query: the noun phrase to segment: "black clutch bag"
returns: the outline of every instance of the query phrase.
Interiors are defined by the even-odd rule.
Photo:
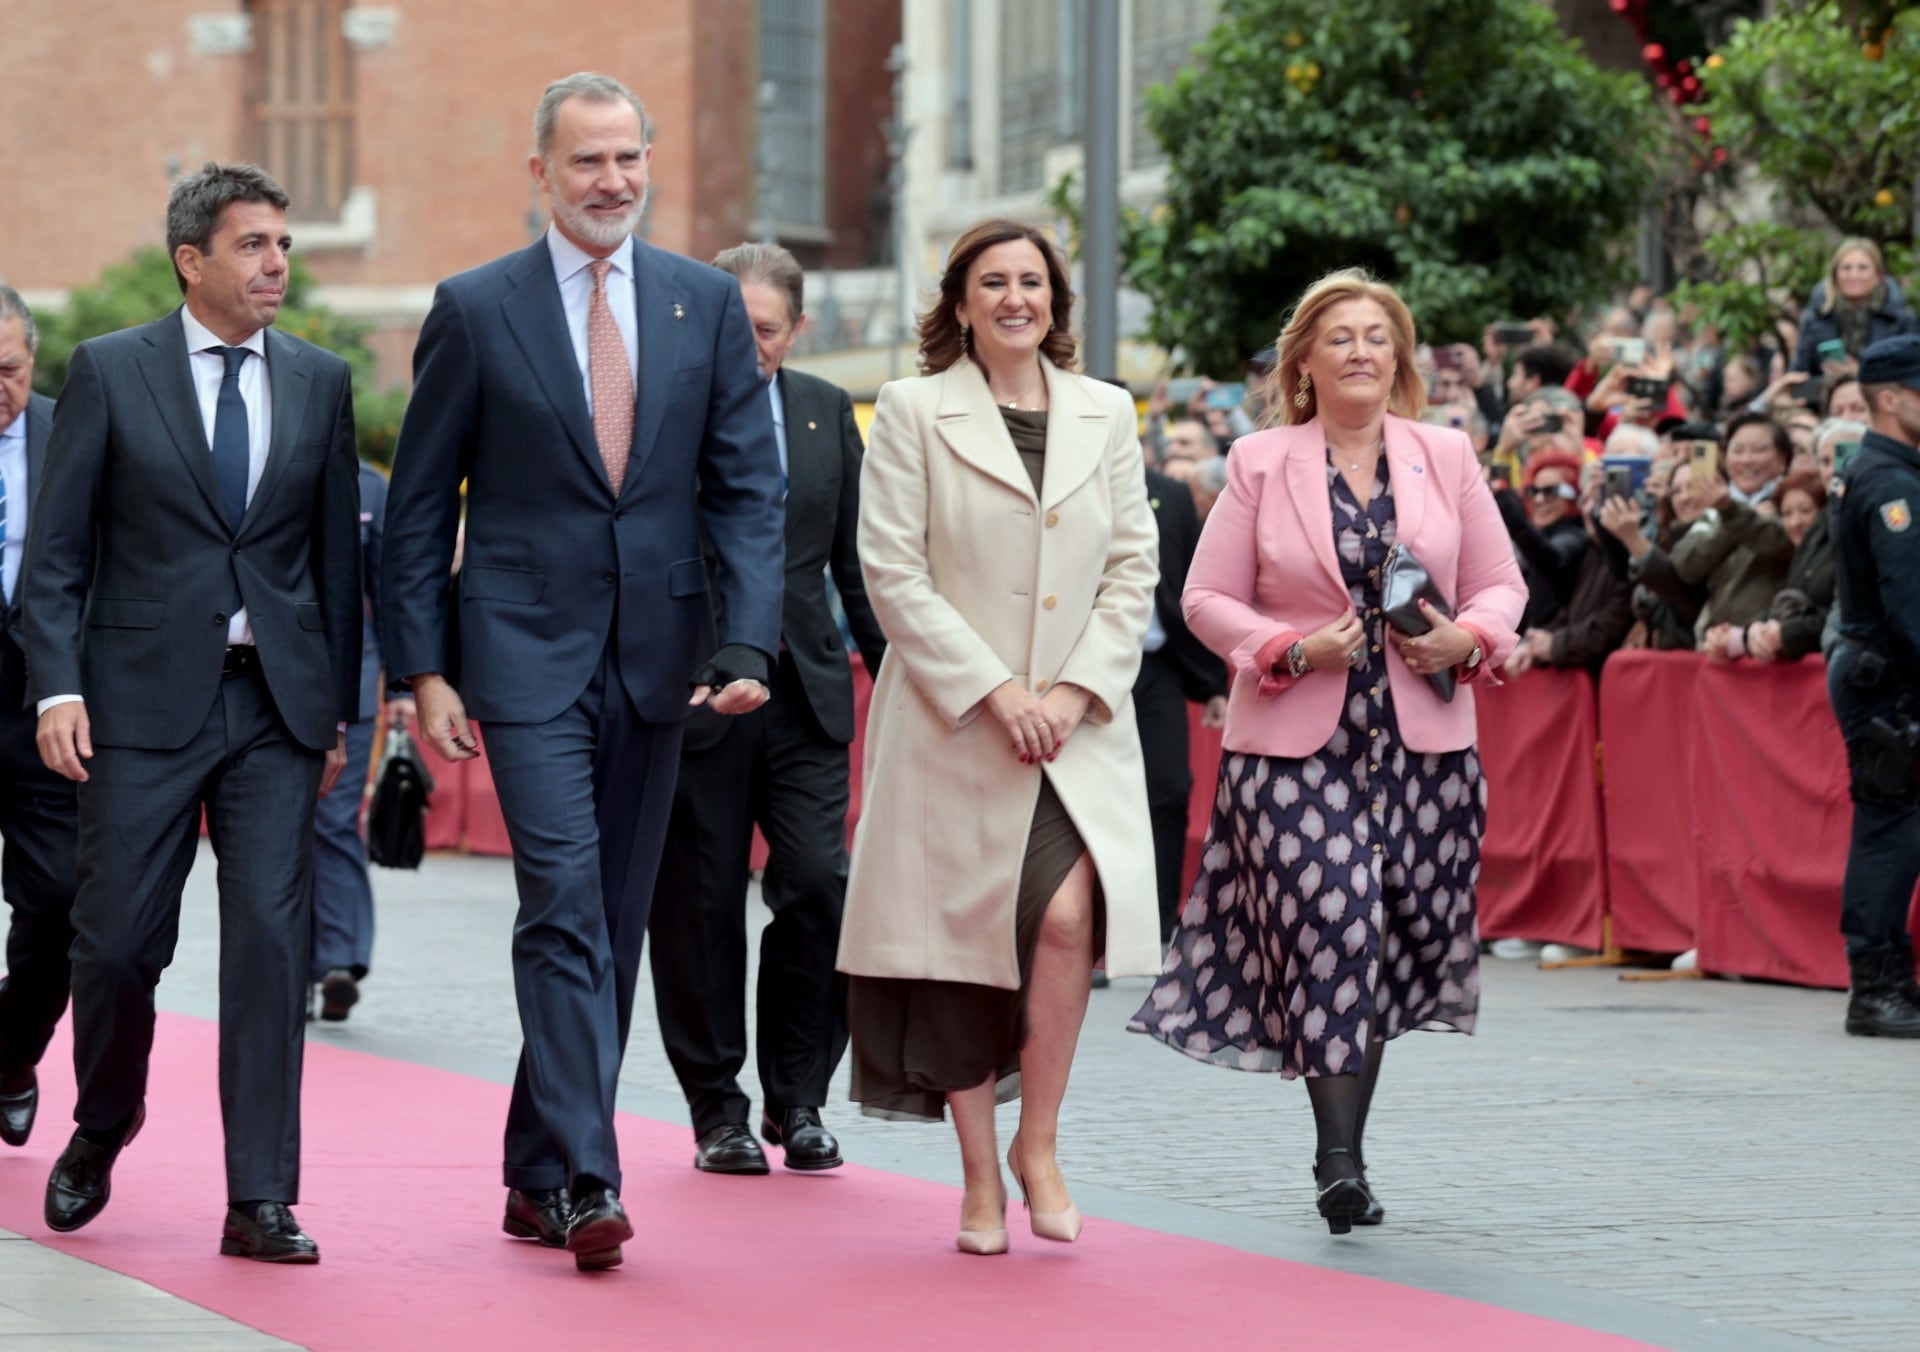
[[[1433,627],[1417,603],[1423,600],[1451,620],[1454,612],[1452,604],[1442,593],[1425,567],[1405,545],[1397,543],[1390,549],[1384,568],[1381,587],[1383,596],[1382,609],[1387,621],[1404,633],[1418,638]],[[1445,702],[1452,702],[1457,686],[1456,671],[1449,669],[1427,674],[1426,678]]]

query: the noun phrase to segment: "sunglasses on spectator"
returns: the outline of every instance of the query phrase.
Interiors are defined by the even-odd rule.
[[[1562,483],[1549,485],[1531,485],[1524,490],[1527,496],[1534,498],[1558,498],[1565,501],[1576,501],[1578,496],[1578,491],[1573,485]]]

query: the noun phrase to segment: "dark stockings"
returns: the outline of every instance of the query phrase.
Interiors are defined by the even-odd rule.
[[[1343,1178],[1359,1177],[1362,1167],[1361,1139],[1377,1080],[1386,1042],[1381,1039],[1369,1039],[1361,1073],[1305,1077],[1316,1128],[1316,1179],[1323,1187]],[[1352,1153],[1328,1156],[1328,1151],[1343,1149]]]

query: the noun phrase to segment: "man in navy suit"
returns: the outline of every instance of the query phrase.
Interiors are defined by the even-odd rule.
[[[319,1018],[329,1022],[344,1021],[359,998],[359,984],[369,973],[374,927],[374,906],[361,819],[380,704],[381,655],[377,627],[381,606],[380,557],[383,548],[387,481],[380,471],[363,461],[359,467],[360,541],[365,612],[361,649],[358,717],[344,730],[347,759],[339,790],[322,799],[315,812],[313,937],[310,968],[320,1001]],[[412,701],[401,699],[389,705],[389,716],[399,722],[413,715]]]
[[[480,753],[468,719],[479,720],[513,851],[520,902],[512,946],[524,1043],[505,1132],[506,1232],[570,1250],[583,1271],[616,1265],[632,1229],[618,1196],[621,1179],[613,1121],[615,1092],[689,705],[742,714],[764,703],[781,628],[784,512],[771,414],[739,288],[727,274],[647,246],[632,236],[644,213],[651,148],[644,108],[618,80],[584,72],[549,85],[536,112],[531,174],[548,197],[554,225],[535,245],[441,283],[415,350],[415,384],[390,487],[384,573],[387,668],[413,688],[424,736],[448,760]],[[456,587],[448,577],[466,482],[464,560]],[[712,604],[702,534],[714,555]]]
[[[54,402],[31,391],[37,335],[31,312],[13,289],[0,285],[0,566],[0,836],[4,836],[4,896],[11,913],[5,956],[6,977],[0,979],[0,1140],[13,1147],[27,1143],[38,1107],[37,1065],[68,1002],[72,904],[75,890],[76,785],[44,766],[36,746],[37,715],[25,706],[26,670],[19,595],[30,508],[41,479]]]

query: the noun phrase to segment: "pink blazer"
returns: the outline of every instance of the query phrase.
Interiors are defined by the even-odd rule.
[[[1183,593],[1183,613],[1196,636],[1227,661],[1233,678],[1223,746],[1232,751],[1296,759],[1325,748],[1338,724],[1348,676],[1345,669],[1312,671],[1297,680],[1272,676],[1262,659],[1338,619],[1353,607],[1336,556],[1322,423],[1318,420],[1265,430],[1236,441],[1229,460],[1227,485],[1206,520]],[[1387,415],[1384,430],[1399,540],[1414,552],[1456,607],[1456,620],[1480,637],[1484,660],[1447,702],[1405,664],[1395,646],[1386,643],[1386,668],[1401,738],[1413,752],[1436,752],[1468,748],[1477,735],[1472,680],[1496,681],[1491,674],[1513,649],[1527,593],[1509,538],[1465,433]]]

